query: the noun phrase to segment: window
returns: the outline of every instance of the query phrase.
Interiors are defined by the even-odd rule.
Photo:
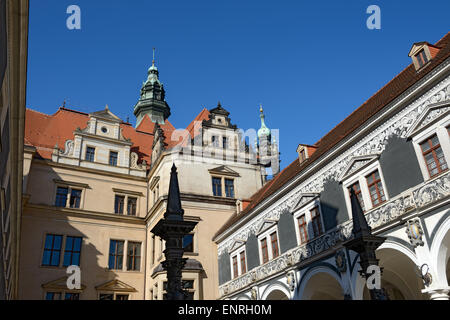
[[[267,239],[265,238],[260,241],[261,242],[261,246],[262,258],[263,263],[265,263],[269,261],[268,251],[267,244]]]
[[[137,198],[133,197],[128,197],[127,202],[127,214],[130,215],[135,216],[136,214],[137,202]]]
[[[48,234],[46,237],[45,241],[43,257],[42,262],[42,266],[59,266],[60,262],[60,258],[62,243],[62,236],[60,235]]]
[[[238,258],[239,257],[235,256],[231,259],[233,259],[233,278],[234,278],[238,277],[239,273],[238,268]]]
[[[95,154],[95,148],[91,147],[87,147],[86,149],[85,160],[90,162],[94,162]]]
[[[367,176],[366,177],[368,187],[371,200],[374,207],[387,200],[386,199],[378,169]]]
[[[57,192],[56,196],[55,205],[57,207],[66,207],[68,191],[69,189],[66,187],[57,187]]]
[[[356,182],[348,188],[349,192],[349,197],[350,195],[350,191],[352,187],[355,192],[355,196],[356,195],[364,213],[366,211],[364,202],[363,197],[360,186],[359,182]]]
[[[307,228],[306,218],[304,214],[297,218],[298,222],[298,223],[300,238],[300,244],[306,243],[308,241]]]
[[[61,292],[47,292],[46,295],[45,300],[61,300]]]
[[[124,241],[116,240],[111,240],[110,243],[109,264],[109,269],[113,269],[120,270],[122,269],[123,259],[123,257]]]
[[[222,137],[223,148],[226,149],[228,148],[228,141],[227,137]]]
[[[141,249],[141,243],[133,242],[128,242],[128,255],[127,260],[128,264],[127,266],[127,270],[139,271],[140,269]]]
[[[182,245],[183,245],[184,252],[194,252],[194,248],[193,244],[194,236],[193,234],[188,234],[183,237]]]
[[[70,208],[80,208],[81,200],[81,196],[82,190],[75,189],[71,189],[70,198]]]
[[[302,149],[300,152],[300,157],[299,155],[300,161],[300,162],[304,162],[302,161],[306,160],[306,153],[305,149]]]
[[[99,300],[129,300],[129,296],[128,294],[116,293],[117,294],[111,293],[102,293],[100,294],[99,295]]]
[[[123,214],[124,210],[124,208],[125,196],[119,195],[115,195],[115,209],[114,209],[116,214]]]
[[[241,247],[232,253],[230,254],[232,267],[232,275],[233,279],[247,272],[246,259],[245,248],[246,247],[242,246]]]
[[[434,135],[420,144],[422,152],[430,178],[435,176],[444,171],[448,168],[444,155],[443,151],[440,145],[437,135]]]
[[[419,53],[415,55],[416,58],[420,68],[421,67],[424,65],[428,62],[428,59],[426,55],[424,50],[422,49]]]
[[[109,158],[109,165],[113,166],[117,166],[118,154],[118,152],[110,151]]]
[[[213,147],[219,147],[219,141],[217,136],[212,136],[212,143]]]
[[[81,237],[77,237],[67,236],[66,240],[65,249],[64,253],[63,266],[67,266],[74,265],[80,266],[80,258],[82,239]]]
[[[279,256],[278,245],[278,241],[277,234],[278,233],[274,232],[270,235],[271,240],[272,252],[273,258],[275,258]]]
[[[67,292],[66,291],[64,300],[79,300],[79,293],[73,293]]]
[[[247,271],[246,266],[246,262],[245,251],[241,251],[243,252],[240,252],[240,274],[242,274],[246,272]]]
[[[225,189],[226,197],[230,198],[234,198],[234,180],[232,179],[225,179]]]
[[[221,179],[221,178],[214,177],[212,178],[213,194],[215,196],[222,196]]]
[[[311,211],[311,219],[313,230],[314,237],[317,237],[321,235],[322,233],[321,219],[319,209],[318,207],[314,207]]]

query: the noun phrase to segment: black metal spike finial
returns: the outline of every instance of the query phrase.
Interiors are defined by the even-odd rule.
[[[353,233],[355,237],[371,235],[371,229],[367,222],[365,218],[364,212],[359,201],[353,188],[351,188],[350,193],[351,207],[352,211],[353,227]]]
[[[171,171],[169,190],[168,198],[167,209],[164,215],[165,218],[169,220],[183,220],[184,210],[182,209],[177,173],[177,169],[174,163],[171,169]]]

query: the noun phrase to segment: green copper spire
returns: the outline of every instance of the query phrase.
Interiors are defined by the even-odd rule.
[[[165,91],[163,85],[158,78],[159,74],[158,70],[155,64],[155,50],[153,47],[153,54],[152,65],[148,70],[148,75],[147,79],[143,84],[141,90],[140,98],[134,108],[134,113],[137,119],[136,124],[137,127],[147,114],[152,122],[162,125],[164,124],[166,119],[170,116],[170,107],[165,101]]]
[[[259,129],[257,134],[259,139],[266,139],[270,141],[271,133],[270,129],[265,125],[265,117],[263,111],[262,105],[260,105],[260,112],[261,124],[261,128]]]

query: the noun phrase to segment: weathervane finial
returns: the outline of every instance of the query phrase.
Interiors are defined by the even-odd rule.
[[[154,66],[155,60],[155,49],[153,46],[153,56],[152,63]]]

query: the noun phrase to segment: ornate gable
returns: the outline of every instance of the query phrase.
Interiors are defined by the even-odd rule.
[[[258,227],[257,232],[258,235],[262,233],[272,227],[277,224],[278,221],[277,220],[269,219],[265,219],[265,220],[261,222],[260,226]]]
[[[85,289],[86,287],[85,285],[81,284],[81,289],[77,290],[78,289],[70,290],[69,290],[67,286],[67,282],[68,276],[65,276],[49,282],[41,285],[42,288],[47,289],[57,290],[70,291],[81,291]]]
[[[304,193],[294,202],[290,209],[291,214],[292,213],[298,210],[308,203],[319,197],[321,195],[318,193]]]
[[[421,114],[413,124],[407,133],[407,136],[410,137],[415,135],[431,125],[432,124],[442,118],[450,114],[450,101],[444,101],[440,102],[431,104],[424,108]]]
[[[246,242],[242,240],[236,239],[238,240],[235,240],[231,246],[228,251],[228,253],[232,253],[235,250],[244,245],[245,245]]]
[[[352,158],[347,166],[343,171],[340,177],[340,181],[344,180],[353,174],[354,174],[362,169],[371,163],[379,158],[379,154],[372,154],[374,155],[357,156]]]
[[[226,166],[223,165],[216,168],[214,168],[209,170],[210,174],[214,174],[228,176],[238,177],[240,176],[239,173],[233,170]]]
[[[133,287],[119,280],[115,279],[107,282],[101,285],[95,287],[97,291],[104,291],[123,292],[137,292],[137,290]]]

